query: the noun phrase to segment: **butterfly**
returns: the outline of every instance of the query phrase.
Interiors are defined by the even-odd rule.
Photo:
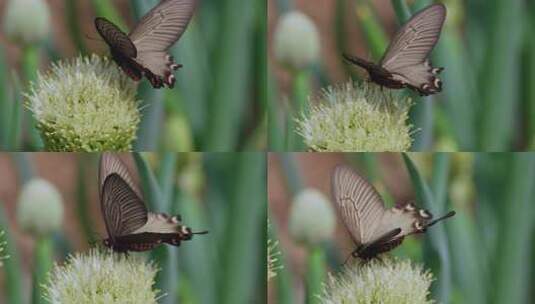
[[[442,91],[442,82],[438,75],[445,68],[439,67],[433,67],[427,57],[439,39],[446,16],[446,7],[442,4],[434,4],[423,9],[410,18],[399,30],[378,64],[373,63],[357,57],[345,54],[344,59],[353,64],[362,67],[368,72],[371,81],[388,88],[397,89],[408,87],[423,96],[431,95]]]
[[[165,87],[173,88],[176,80],[172,72],[183,66],[176,63],[171,55],[166,52],[182,35],[191,19],[198,0],[162,0],[158,5],[145,15],[128,35],[107,19],[100,17],[96,18],[94,22],[98,32],[110,48],[112,58],[130,78],[138,82],[144,75],[155,89]]]
[[[413,234],[426,232],[427,228],[440,221],[455,215],[455,211],[451,211],[445,215],[435,220],[430,212],[424,209],[420,209],[411,204],[399,204],[389,209],[385,208],[384,202],[373,186],[349,167],[338,165],[334,170],[331,180],[332,192],[339,212],[357,247],[352,253],[352,257],[358,257],[364,260],[369,260],[381,253],[389,251],[401,244],[405,236]]]
[[[108,238],[103,241],[104,245],[118,252],[137,251],[143,251],[150,250],[164,243],[179,247],[181,241],[190,240],[194,234],[204,234],[208,231],[194,232],[188,227],[182,224],[180,215],[170,216],[163,213],[153,213],[148,211],[143,201],[143,196],[138,184],[125,165],[117,155],[109,153],[103,153],[100,160],[99,177],[99,182],[101,209],[108,235]]]

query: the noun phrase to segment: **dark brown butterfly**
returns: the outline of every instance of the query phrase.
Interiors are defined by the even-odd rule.
[[[172,216],[162,213],[153,213],[148,211],[143,201],[142,193],[137,182],[117,155],[109,153],[103,153],[100,160],[99,181],[101,208],[108,236],[103,242],[105,246],[119,252],[136,251],[146,251],[165,243],[175,246],[179,246],[181,241],[190,240],[194,234],[204,234],[208,232],[192,232],[190,228],[182,225],[180,215]]]
[[[434,220],[430,212],[424,209],[418,209],[412,204],[397,205],[387,210],[382,199],[371,184],[348,167],[338,165],[332,175],[332,192],[339,212],[357,247],[352,253],[352,256],[367,260],[374,258],[379,254],[391,250],[401,244],[405,236],[418,233],[424,233],[427,228],[440,221],[455,215],[455,211],[451,211],[444,216]]]
[[[423,96],[431,95],[442,91],[442,83],[437,75],[444,69],[441,67],[437,68],[432,66],[427,57],[439,39],[442,27],[446,17],[446,7],[442,4],[434,4],[423,9],[410,18],[397,33],[382,58],[378,64],[373,63],[357,57],[344,54],[344,58],[351,63],[359,66],[365,69],[370,76],[370,80],[382,86],[394,89],[398,89],[406,87],[416,91]]]
[[[106,19],[100,17],[95,19],[95,25],[98,32],[110,48],[112,58],[122,69],[127,75],[138,82],[144,75],[154,88],[160,88],[166,85],[173,89],[176,80],[172,72],[182,66],[175,63],[173,57],[167,53],[168,49],[181,37],[192,17],[197,1],[193,0],[162,0],[158,5],[145,15],[128,35],[121,31],[117,26]]]

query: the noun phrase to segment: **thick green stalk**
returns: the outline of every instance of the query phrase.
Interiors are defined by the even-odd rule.
[[[522,8],[523,1],[519,0],[510,1],[493,1],[488,4],[493,6],[490,18],[489,41],[486,48],[485,61],[486,63],[481,70],[479,88],[482,93],[483,107],[480,129],[480,148],[485,151],[505,151],[509,149],[515,129],[511,127],[511,123],[514,119],[514,110],[518,102],[517,88],[519,71],[519,60],[520,42],[523,19]]]
[[[532,232],[534,227],[533,216],[535,212],[532,199],[535,194],[533,184],[535,177],[535,155],[526,153],[512,154],[512,162],[511,173],[506,188],[506,198],[507,204],[500,204],[497,210],[501,228],[499,234],[500,243],[497,249],[493,278],[494,282],[493,289],[494,303],[527,303],[531,284],[528,280],[532,251]]]
[[[355,11],[360,28],[368,44],[368,46],[373,58],[377,60],[382,56],[386,48],[387,44],[387,38],[382,26],[379,22],[377,17],[375,13],[370,5],[367,1],[359,0],[355,0]]]
[[[314,246],[309,249],[309,255],[307,261],[306,285],[307,293],[307,303],[312,304],[320,303],[320,298],[317,296],[321,295],[322,290],[322,286],[325,280],[327,272],[326,265],[326,258],[324,250],[319,246]]]
[[[96,16],[100,17],[104,17],[112,22],[117,25],[123,30],[127,30],[126,24],[116,8],[114,6],[113,2],[109,0],[92,0],[93,7],[95,11]]]
[[[210,99],[208,130],[206,135],[205,150],[214,151],[230,151],[236,148],[238,131],[240,127],[239,123],[242,119],[245,106],[250,98],[248,94],[252,79],[250,74],[251,54],[250,50],[253,42],[253,31],[255,27],[254,16],[255,1],[229,0],[223,3],[222,20],[220,27],[218,50],[214,67],[214,87]],[[239,6],[239,18],[236,18],[236,10]]]
[[[52,268],[54,259],[53,255],[54,255],[53,243],[51,238],[47,236],[37,239],[36,244],[34,251],[33,269],[32,276],[32,304],[37,304],[46,303],[46,301],[43,297],[43,286],[47,279],[47,275],[51,268]]]
[[[451,273],[451,264],[449,252],[447,236],[445,230],[444,225],[438,225],[427,231],[428,240],[431,242],[432,248],[440,263],[434,271],[435,275],[439,272],[434,289],[436,294],[435,298],[444,303],[448,303],[451,295],[452,284]],[[435,200],[435,196],[431,189],[410,158],[404,153],[403,158],[413,185],[418,201],[422,202],[427,209],[432,211],[443,209],[443,206],[438,206]],[[445,183],[447,174],[447,167],[441,166],[443,171],[437,179]],[[439,186],[435,185],[437,188],[445,186],[443,185]]]
[[[70,37],[79,52],[83,54],[87,54],[87,49],[82,32],[80,28],[77,0],[65,0],[65,18],[68,24],[67,28],[69,31]]]
[[[265,251],[266,222],[265,218],[266,212],[266,161],[264,153],[240,153],[236,158],[235,172],[231,175],[234,177],[233,190],[227,212],[229,217],[223,237],[226,251],[222,252],[221,261],[221,271],[223,275],[219,289],[221,293],[219,302],[224,304],[237,303],[251,303],[255,299],[265,299],[265,294],[254,294],[259,271],[263,272],[265,281],[265,259],[261,260],[261,251]]]

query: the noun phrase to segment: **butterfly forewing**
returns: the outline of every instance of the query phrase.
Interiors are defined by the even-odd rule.
[[[109,236],[112,240],[119,236],[130,234],[146,224],[148,219],[148,212],[143,202],[121,177],[117,173],[113,173],[105,178],[102,188],[101,201],[101,207],[104,219],[108,232]]]
[[[442,27],[444,23],[446,15],[446,10],[444,4],[436,4],[428,7],[415,15],[405,23],[395,36],[380,62],[381,66],[392,72],[404,67],[421,64],[425,61],[431,51],[439,39]]]
[[[332,176],[332,191],[340,214],[345,224],[357,246],[356,254],[363,259],[374,258],[377,254],[391,250],[400,244],[405,236],[416,233],[423,233],[430,226],[455,214],[454,210],[433,222],[431,214],[427,210],[417,208],[412,204],[399,204],[392,208],[386,209],[383,201],[372,185],[350,168],[345,166],[337,166]]]
[[[340,214],[353,239],[357,245],[361,245],[371,242],[379,236],[374,235],[375,228],[379,223],[385,211],[384,203],[381,197],[369,183],[350,168],[343,166],[337,166],[334,171],[332,178],[332,189],[334,198]]]
[[[130,38],[115,25],[106,19],[101,17],[95,19],[95,25],[98,31],[101,36],[114,52],[117,52],[127,57],[135,58],[137,55],[137,50]]]
[[[128,36],[123,33],[112,23],[102,18],[96,18],[95,24],[100,34],[110,46],[113,58],[126,74],[136,81],[145,76],[154,88],[168,87],[173,89],[175,82],[175,77],[172,72],[180,67],[166,51],[181,37],[191,19],[198,0],[163,0],[140,20]]]
[[[130,188],[139,198],[143,199],[142,192],[139,185],[138,177],[131,173],[131,172],[126,165],[121,159],[119,155],[114,153],[109,153],[105,152],[107,153],[102,153],[100,161],[99,170],[99,186],[102,191],[103,184],[106,178],[107,177],[112,174],[116,174],[120,176],[127,184]]]
[[[436,4],[427,7],[416,14],[402,26],[395,36],[384,55],[378,64],[374,64],[354,56],[345,55],[346,60],[367,70],[372,81],[382,86],[394,89],[399,89],[405,87],[415,90],[421,95],[425,96],[437,93],[442,90],[442,82],[437,76],[444,68],[434,68],[427,58],[440,37],[440,33],[446,17],[446,7],[442,4]]]
[[[192,17],[197,1],[195,0],[163,0],[140,20],[129,35],[130,39],[133,41],[137,48],[145,52],[158,52],[165,51],[181,37]]]

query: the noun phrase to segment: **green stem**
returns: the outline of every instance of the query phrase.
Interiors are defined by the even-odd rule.
[[[326,258],[324,250],[319,246],[315,246],[309,250],[309,255],[307,261],[306,286],[307,294],[307,303],[315,304],[316,303],[320,303],[319,295],[321,294],[323,282],[325,281],[326,275]]]
[[[24,78],[27,83],[34,82],[36,81],[40,63],[40,54],[41,48],[37,45],[29,45],[24,48],[23,53],[22,67]],[[36,127],[36,122],[31,112],[26,110],[24,116],[25,122],[25,126],[29,133],[30,139],[30,143],[33,149],[41,150],[43,146],[43,142]]]
[[[47,278],[47,274],[52,267],[53,263],[53,243],[50,237],[42,237],[36,240],[36,246],[34,250],[34,255],[32,279],[33,283],[32,288],[32,304],[36,304],[47,303],[43,297],[43,289],[42,285],[46,283]]]

